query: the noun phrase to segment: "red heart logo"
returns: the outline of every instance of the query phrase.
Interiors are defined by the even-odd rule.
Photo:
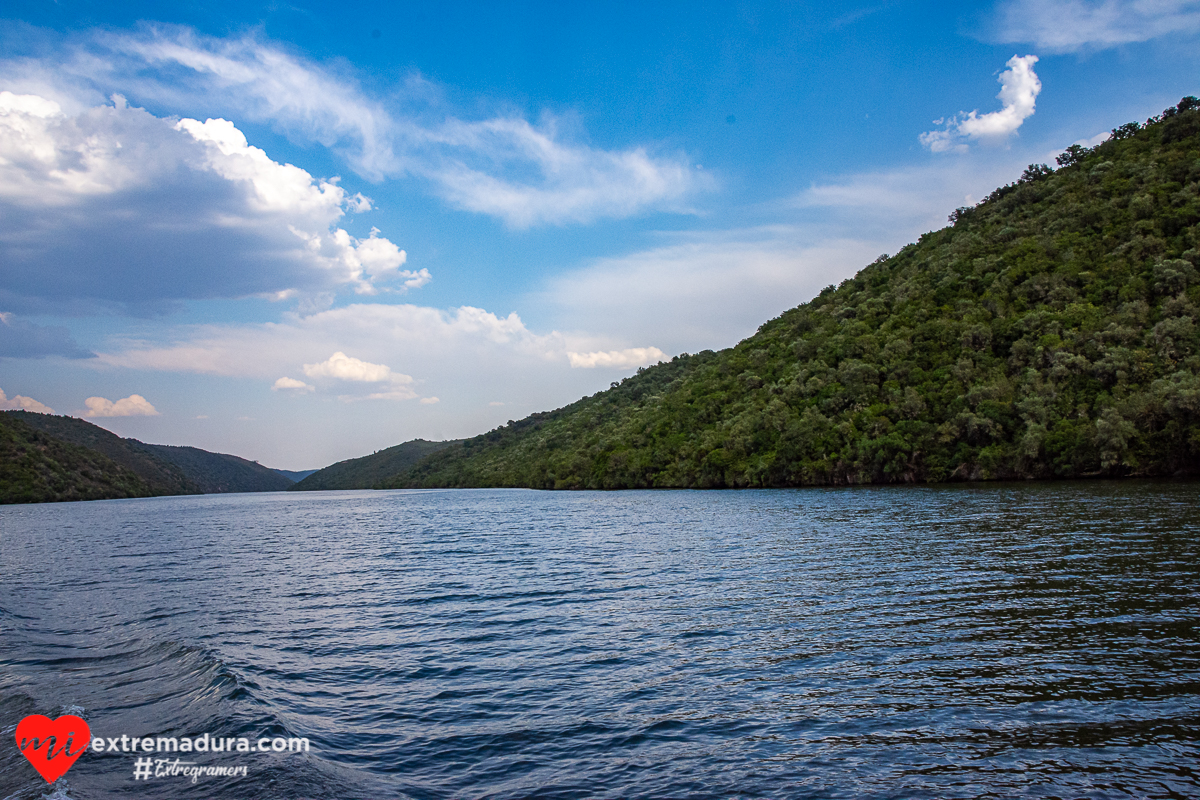
[[[46,781],[51,783],[66,773],[76,760],[87,748],[91,741],[89,725],[81,718],[73,715],[64,715],[54,720],[42,715],[30,715],[21,720],[16,729],[16,739],[19,749]],[[76,748],[77,741],[82,743]]]

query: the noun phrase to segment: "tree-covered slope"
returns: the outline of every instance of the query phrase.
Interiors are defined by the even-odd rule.
[[[140,496],[235,492],[282,491],[294,485],[291,479],[257,463],[228,454],[214,453],[196,448],[149,444],[121,437],[87,421],[71,417],[20,411],[8,411],[0,415],[11,421],[17,421],[61,443],[84,449],[113,462],[139,478],[143,486]]]
[[[204,493],[285,491],[296,483],[290,478],[258,463],[229,454],[210,452],[194,447],[148,444],[128,439],[158,457],[179,467],[191,483]]]
[[[68,443],[98,452],[139,476],[148,486],[152,495],[195,494],[202,491],[180,467],[147,450],[136,440],[122,438],[103,428],[78,418],[22,411],[5,412],[5,413],[46,434]]]
[[[458,442],[433,442],[417,439],[362,457],[339,462],[317,471],[290,487],[293,491],[304,491],[376,488],[383,481],[412,466],[429,455]]]
[[[151,495],[151,489],[138,476],[96,451],[68,443],[37,430],[13,415],[0,413],[0,503],[24,503],[140,497]]]
[[[1159,118],[1114,129],[1114,137],[1090,150],[1074,147],[1059,159],[1060,169],[1032,165],[1017,183],[998,189],[978,206],[957,210],[950,226],[873,263],[835,288],[763,325],[757,334],[727,350],[677,357],[558,411],[538,414],[445,449],[384,483],[388,486],[516,486],[563,488],[779,486],[977,479],[1178,474],[1200,472],[1200,334],[1196,322],[1200,296],[1200,102],[1188,97]]]

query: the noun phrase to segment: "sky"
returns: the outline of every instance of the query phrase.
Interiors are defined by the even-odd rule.
[[[733,345],[778,315],[946,222],[947,215],[1076,143],[1096,145],[1117,125],[1148,118],[1200,89],[1200,0],[1001,0],[989,3],[594,3],[124,2],[7,0],[0,18],[0,406],[80,416],[125,437],[237,454],[282,469],[313,469],[407,441],[465,437],[590,395],[660,359]]]

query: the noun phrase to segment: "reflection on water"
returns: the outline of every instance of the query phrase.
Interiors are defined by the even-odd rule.
[[[313,752],[297,755],[211,756],[205,763],[246,763],[249,776],[216,784],[131,780],[133,756],[85,754],[60,783],[68,797],[307,797],[1185,797],[1200,794],[1200,613],[1200,484],[1193,482],[1100,482],[1060,484],[737,492],[546,493],[519,491],[362,492],[184,497],[0,508],[0,726],[9,733],[23,715],[82,707],[95,735],[308,736]],[[11,745],[0,750],[0,797],[38,798],[47,788]]]

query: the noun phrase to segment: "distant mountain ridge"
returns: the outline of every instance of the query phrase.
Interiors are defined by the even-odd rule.
[[[285,491],[295,484],[293,480],[277,471],[231,454],[215,453],[193,447],[147,444],[132,440],[128,440],[180,468],[191,482],[202,493],[257,492]]]
[[[289,488],[294,491],[340,490],[377,488],[381,482],[414,465],[427,456],[459,442],[457,440],[436,442],[417,439],[362,457],[346,460],[316,471]]]
[[[318,471],[318,469],[300,470],[299,471],[293,470],[274,469],[274,471],[288,478],[293,482],[298,482]]]
[[[293,480],[271,469],[233,455],[210,452],[191,447],[146,444],[135,439],[125,439],[82,419],[23,411],[7,411],[0,414],[6,442],[0,467],[0,502],[27,502],[233,492],[283,491],[293,486]]]

